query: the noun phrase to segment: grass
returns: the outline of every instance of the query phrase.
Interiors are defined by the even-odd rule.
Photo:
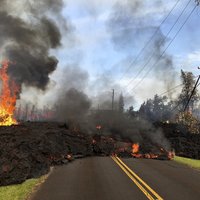
[[[176,156],[174,158],[175,161],[189,166],[193,168],[200,169],[200,160],[198,160],[187,158]]]
[[[42,176],[42,177],[35,179],[31,179],[27,180],[21,184],[14,185],[8,186],[4,186],[0,187],[0,199],[5,200],[27,200],[30,195],[38,185],[44,181],[45,177],[46,176]]]

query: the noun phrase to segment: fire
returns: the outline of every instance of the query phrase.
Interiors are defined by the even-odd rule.
[[[132,151],[131,155],[135,158],[142,158],[143,156],[143,155],[139,153],[139,144],[137,143],[133,144],[132,145]]]
[[[2,82],[0,98],[0,126],[9,126],[13,124],[17,124],[17,122],[14,118],[14,114],[17,96],[18,88],[16,84],[11,80],[7,73],[8,65],[9,67],[9,63],[8,61],[4,61],[2,64],[0,71],[0,78]],[[11,90],[12,87],[12,92]]]
[[[136,143],[132,145],[132,153],[134,154],[139,152],[139,145],[140,144]]]

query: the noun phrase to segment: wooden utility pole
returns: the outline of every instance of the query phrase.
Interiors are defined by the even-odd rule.
[[[114,110],[114,97],[115,93],[114,89],[112,89],[112,110]]]

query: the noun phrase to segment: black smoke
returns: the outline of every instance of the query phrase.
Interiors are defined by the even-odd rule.
[[[55,1],[51,0],[47,0],[39,2],[30,1],[15,1],[15,2],[0,0],[0,26],[1,30],[0,35],[0,52],[5,59],[9,59],[10,63],[9,68],[9,73],[20,86],[24,84],[28,86],[32,86],[45,91],[47,85],[49,82],[49,75],[56,69],[58,62],[55,56],[51,55],[50,50],[58,48],[61,44],[61,33],[56,22],[56,18],[61,17],[61,12],[63,4],[62,0]]]

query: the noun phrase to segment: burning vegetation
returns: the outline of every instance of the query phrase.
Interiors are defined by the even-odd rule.
[[[14,115],[17,97],[18,88],[16,84],[13,80],[11,80],[7,72],[9,64],[9,61],[3,61],[1,65],[0,73],[1,85],[0,105],[0,126],[9,126],[15,124],[17,124],[17,122],[14,118]]]

